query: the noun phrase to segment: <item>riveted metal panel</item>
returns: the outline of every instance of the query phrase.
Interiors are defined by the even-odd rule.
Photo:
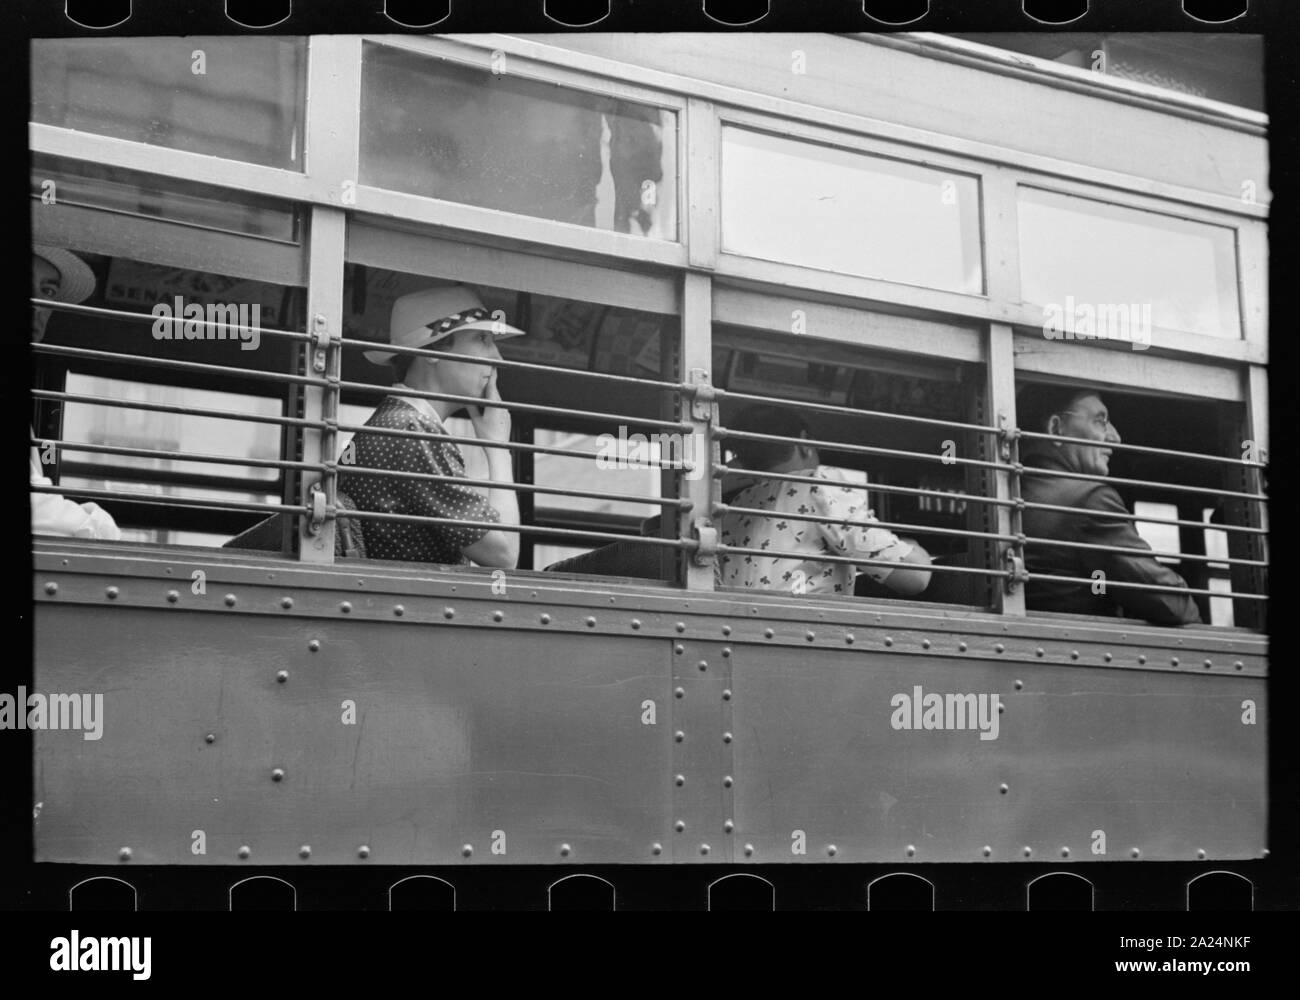
[[[507,630],[193,612],[46,604],[37,607],[36,688],[45,692],[103,692],[103,737],[90,742],[74,731],[35,732],[37,860],[96,863],[323,863],[408,864],[654,861],[648,845],[665,838],[670,810],[669,757],[670,646],[663,641],[581,634],[527,635]]]
[[[732,860],[733,825],[731,813],[732,791],[727,779],[731,774],[732,751],[730,669],[732,650],[728,644],[683,639],[673,644],[673,809],[672,860],[682,862],[722,863]],[[685,632],[685,621],[678,623]]]
[[[860,862],[1154,860],[1261,857],[1266,843],[1265,684],[1257,677],[958,660],[950,656],[916,657],[885,647],[862,652],[818,653],[799,660],[753,646],[737,650],[734,660],[736,819],[758,862],[850,860]],[[961,722],[947,707],[948,694],[986,695],[989,711],[983,740],[978,716],[957,728],[894,728],[905,723]],[[912,706],[933,694],[944,696],[944,715],[927,718]],[[1004,706],[992,738],[992,695]]]

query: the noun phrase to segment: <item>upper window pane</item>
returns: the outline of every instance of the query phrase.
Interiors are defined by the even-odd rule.
[[[668,240],[676,240],[676,119],[672,112],[611,97],[564,89],[504,73],[442,61],[390,47],[369,44],[364,47],[361,109],[361,180],[364,184],[519,214]]]
[[[1052,310],[1052,319],[1079,336],[1120,337],[1138,341],[1152,326],[1229,339],[1240,338],[1241,325],[1237,288],[1233,229],[1031,188],[1021,188],[1019,196],[1019,221],[1022,301]],[[1117,318],[1139,327],[1124,333],[1106,326]]]
[[[820,269],[922,286],[978,294],[983,290],[977,181],[972,177],[855,152],[733,128],[723,128],[720,210],[724,251]]]
[[[31,52],[32,121],[212,156],[278,167],[301,168],[306,59],[305,38],[195,37],[60,39],[34,40]]]

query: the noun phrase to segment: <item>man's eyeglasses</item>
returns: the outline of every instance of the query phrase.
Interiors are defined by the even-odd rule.
[[[1090,419],[1094,426],[1104,433],[1113,426],[1108,419],[1108,414],[1100,414],[1092,415]],[[1088,418],[1089,414],[1082,411],[1061,411],[1059,415],[1076,415]]]

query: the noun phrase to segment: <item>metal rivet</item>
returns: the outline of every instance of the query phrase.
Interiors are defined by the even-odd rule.
[[[990,857],[992,853],[992,849],[991,846],[985,845],[982,849],[982,853],[984,857]]]
[[[236,596],[232,593],[227,593],[224,598],[224,603],[229,607],[234,607],[237,602]]]
[[[684,633],[686,629],[685,623],[680,621],[675,623],[675,630],[679,633]]]
[[[710,851],[710,846],[706,843],[700,845],[699,851],[701,855],[708,855]]]
[[[473,848],[471,844],[466,844],[461,847],[461,852],[464,857],[470,857],[473,852]]]
[[[721,630],[723,637],[732,635],[732,628],[728,625],[724,625]]]
[[[52,581],[46,583],[44,586],[45,593],[49,595],[57,594],[59,588],[57,583]]]
[[[1005,712],[1005,706],[999,699],[998,706],[999,715]]]
[[[1072,650],[1070,655],[1072,660],[1079,660],[1080,655],[1078,650]]]
[[[571,846],[568,844],[561,844],[559,851],[560,855],[566,857],[570,855],[571,851]]]
[[[1270,853],[1269,849],[1265,848],[1261,850],[1261,858],[1267,858]]]
[[[637,630],[641,629],[641,621],[638,619],[632,619],[630,624],[632,629]]]
[[[846,633],[844,637],[846,644],[852,645],[855,641],[855,637],[853,633]]]
[[[729,788],[733,786],[734,780],[729,774],[728,776],[724,776],[723,783],[724,787]]]
[[[892,637],[886,636],[883,641],[885,646],[892,646],[893,642]]]
[[[1133,847],[1130,852],[1131,857],[1136,858],[1140,857],[1140,849],[1136,847]]]
[[[708,667],[708,664],[706,660],[700,660],[697,664],[699,671],[706,671]]]
[[[675,732],[674,737],[676,742],[683,742],[685,738],[685,733],[679,730]]]
[[[810,630],[806,632],[806,640],[810,642],[815,641],[816,636],[814,631]]]
[[[504,621],[504,612],[498,610],[493,613],[493,620],[498,623]]]
[[[682,787],[685,783],[685,779],[684,775],[679,774],[675,776],[675,783],[678,787]]]
[[[282,597],[280,604],[282,608],[289,609],[293,607],[294,603],[293,599],[289,596]]]
[[[1003,794],[1007,794],[1009,791],[1009,785],[1005,783],[1001,783],[999,791]]]
[[[251,856],[251,850],[248,846],[244,845],[239,847],[237,853],[239,858],[246,859]]]
[[[721,655],[725,658],[730,658],[732,654],[732,651],[730,647],[724,647],[721,652]]]
[[[132,857],[132,850],[128,847],[122,847],[119,852],[119,859],[122,861],[130,861]]]
[[[722,693],[723,700],[729,701],[732,697],[732,693],[731,689],[724,689]]]
[[[685,693],[685,689],[679,686],[674,689],[674,693],[675,697],[679,699],[683,698]]]
[[[1139,664],[1144,664],[1147,662],[1147,658],[1145,654],[1139,654],[1137,660]]]
[[[402,617],[405,613],[405,609],[403,605],[398,604],[393,607],[393,614],[398,617]]]
[[[1233,665],[1235,670],[1242,670],[1244,665],[1242,661],[1238,660],[1239,661],[1235,661]]]
[[[732,742],[733,736],[731,732],[723,732],[723,742],[728,744]]]
[[[768,639],[773,638],[774,634],[773,630],[770,628],[764,629],[764,637]]]
[[[927,649],[931,648],[931,641],[928,639],[923,639],[921,644],[923,649]]]
[[[343,613],[350,613],[352,609],[352,602],[344,601],[340,603],[340,611]]]
[[[115,586],[110,586],[105,589],[106,596],[110,599],[116,599],[119,595],[119,589]]]
[[[676,831],[680,833],[685,831],[685,823],[679,820],[675,823],[674,827]]]
[[[678,643],[674,645],[674,653],[677,655],[683,655],[685,651],[685,648],[683,644]]]
[[[1172,666],[1178,666],[1180,662],[1179,658],[1175,656],[1170,658],[1170,662]]]
[[[1212,660],[1208,658],[1204,660],[1204,667],[1208,669],[1212,667]]]
[[[652,854],[657,856],[662,854],[663,849],[661,843],[654,843],[651,848]]]
[[[1035,651],[1035,655],[1040,658],[1045,656],[1045,650],[1041,647],[1037,647]]]
[[[1022,850],[1023,855],[1026,857],[1030,857],[1032,854],[1032,848],[1026,845]]]
[[[1070,857],[1070,847],[1062,847],[1061,852],[1061,857]]]
[[[280,768],[274,768],[271,774],[272,780],[278,782],[284,778],[285,774],[284,770]]]
[[[958,645],[958,651],[963,652],[967,651],[968,645],[965,641],[961,641]]]
[[[313,639],[309,641],[309,650],[313,652],[319,651],[321,647],[319,640]]]
[[[179,592],[175,590],[169,590],[166,595],[166,600],[170,603],[177,603],[179,599]]]
[[[280,684],[286,683],[289,678],[289,672],[283,669],[277,672],[276,679]]]
[[[1001,643],[999,643],[994,646],[995,652],[1000,653],[1004,652],[1005,646]]]
[[[357,852],[360,858],[364,859],[369,857],[371,850],[368,845],[360,845]]]
[[[1113,660],[1113,656],[1109,651],[1103,654],[1104,661],[1109,663]]]
[[[311,853],[311,847],[308,845],[302,845],[299,850],[299,856],[304,859],[310,858]]]
[[[746,844],[744,846],[743,851],[746,856],[752,856],[755,850],[752,844]]]
[[[910,857],[915,856],[916,852],[916,847],[913,845],[908,845],[905,850],[907,856]]]
[[[828,856],[834,857],[837,853],[837,849],[836,845],[832,844],[828,845],[826,849]]]
[[[723,827],[725,832],[730,833],[734,831],[735,823],[730,819],[728,819],[724,822]]]
[[[551,615],[544,613],[538,617],[541,624],[546,625],[551,622]]]
[[[444,607],[443,614],[444,619],[449,620],[454,619],[455,615],[455,610],[451,607]]]
[[[215,742],[216,738],[215,734],[211,733],[205,734],[205,743],[211,744]]]
[[[1198,859],[1205,859],[1208,853],[1203,849],[1198,849],[1196,853]]]
[[[588,627],[593,628],[597,626],[597,620],[593,617],[587,617],[585,622]]]

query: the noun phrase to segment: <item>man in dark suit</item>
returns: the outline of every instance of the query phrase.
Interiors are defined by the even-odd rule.
[[[1035,385],[1023,389],[1017,404],[1019,425],[1024,429],[1056,436],[1098,441],[1097,445],[1060,441],[1027,439],[1021,449],[1021,462],[1026,468],[1021,480],[1021,495],[1027,502],[1073,508],[1078,512],[1025,509],[1022,526],[1027,537],[1087,543],[1101,548],[1076,548],[1029,542],[1025,549],[1026,567],[1031,577],[1026,596],[1029,609],[1105,615],[1121,613],[1162,625],[1194,624],[1202,621],[1190,594],[1108,586],[1112,583],[1156,584],[1186,589],[1187,585],[1181,576],[1151,556],[1123,550],[1152,550],[1138,534],[1119,493],[1103,479],[1109,475],[1110,445],[1122,441],[1098,392],[1088,388]],[[1033,579],[1040,574],[1080,578],[1079,584]],[[1075,478],[1058,473],[1095,477]]]

